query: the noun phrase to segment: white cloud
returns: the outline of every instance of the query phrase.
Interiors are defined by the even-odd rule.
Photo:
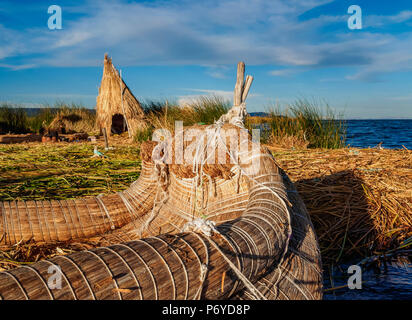
[[[401,96],[391,97],[390,100],[397,101],[412,101],[412,95],[407,95],[405,96]]]
[[[54,45],[55,48],[65,47],[74,46],[80,44],[85,41],[90,39],[94,36],[89,32],[85,31],[75,31],[77,32],[70,33],[65,37],[60,38]]]
[[[17,69],[36,65],[61,66],[101,66],[104,52],[110,53],[117,65],[197,65],[210,66],[206,73],[215,78],[226,78],[225,65],[232,65],[241,59],[251,65],[276,65],[282,67],[271,72],[275,76],[284,76],[312,68],[352,66],[357,68],[356,73],[348,75],[349,80],[370,80],[384,73],[412,69],[412,31],[396,36],[387,33],[347,32],[338,31],[325,37],[323,33],[329,25],[346,25],[346,12],[336,16],[323,15],[309,19],[301,19],[299,15],[334,0],[312,0],[308,1],[294,0],[213,0],[206,2],[183,0],[172,2],[132,3],[119,0],[104,0],[97,2],[87,2],[82,6],[65,6],[64,11],[82,13],[75,21],[63,20],[64,29],[51,31],[45,28],[32,29],[21,31],[9,30],[0,25],[0,61],[3,67]],[[412,11],[406,10],[390,16],[365,16],[366,25],[377,25],[406,22],[412,18]],[[18,62],[22,65],[4,59],[23,56]]]
[[[225,100],[232,102],[233,100],[234,91],[217,90],[211,89],[207,89],[183,88],[183,90],[195,93],[195,94],[182,95],[178,96],[178,105],[183,106],[190,104],[194,101],[198,99],[202,96],[217,96],[222,98]],[[268,98],[259,93],[249,93],[247,99],[247,103],[251,102],[256,104],[258,102],[266,101]]]
[[[22,49],[21,38],[22,38],[20,34],[18,32],[8,28],[0,24],[0,60],[10,56],[16,55],[20,53]]]
[[[30,69],[36,66],[34,65],[36,64],[22,64],[18,65],[8,64],[4,64],[0,63],[0,68],[5,68],[10,69],[15,71],[19,70]]]
[[[195,94],[183,95],[178,96],[178,104],[182,106],[189,104],[198,99],[199,97],[204,96],[218,96],[223,98],[223,99],[231,101],[233,98],[233,91],[216,90],[204,89],[192,89],[186,88],[182,90],[184,90],[192,92],[196,92],[199,94]]]
[[[277,70],[273,70],[269,72],[270,75],[275,76],[283,77],[290,76],[292,75],[300,72],[300,70],[296,69],[279,69]]]
[[[408,10],[404,10],[394,15],[366,15],[364,19],[364,28],[373,27],[380,27],[396,23],[402,23],[407,21],[411,19],[412,17],[412,11]]]
[[[298,15],[314,7],[332,0],[313,0],[308,2],[284,0],[274,0],[269,2],[261,0],[211,1],[204,3],[183,0],[171,3],[165,2],[157,3],[128,3],[121,1],[100,1],[96,3],[88,3],[82,11],[90,13],[74,21],[63,21],[64,30],[50,31],[44,28],[31,31],[21,43],[25,43],[25,52],[41,53],[46,57],[33,59],[30,63],[66,66],[70,64],[77,66],[100,64],[103,51],[108,51],[115,56],[115,61],[121,65],[152,64],[230,64],[242,58],[253,64],[280,62],[301,65],[311,64],[314,60],[288,46],[267,42],[268,38],[278,38],[286,28],[297,24]],[[215,71],[213,76],[222,77],[223,73]],[[3,56],[13,56],[12,51]],[[263,25],[259,30],[254,26]]]
[[[382,76],[387,73],[396,72],[405,72],[412,71],[412,33],[407,33],[398,38],[388,35],[381,35],[367,34],[365,35],[368,41],[368,46],[361,44],[365,50],[372,52],[370,62],[365,64],[358,72],[352,75],[348,76],[348,79],[355,80],[380,81]]]
[[[228,77],[227,73],[229,70],[230,69],[226,66],[208,66],[208,69],[206,73],[210,76],[214,78],[220,79],[224,79]]]

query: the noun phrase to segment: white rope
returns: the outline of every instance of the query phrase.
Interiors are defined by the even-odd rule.
[[[200,257],[196,252],[191,245],[189,245],[193,250],[197,256],[200,267],[200,272],[199,276],[200,280],[200,284],[198,289],[194,297],[194,299],[200,300],[201,299],[203,287],[206,280],[209,268],[209,255],[208,248],[204,240],[199,234],[195,232],[191,232],[191,234],[195,235],[201,242],[203,245],[205,252],[205,263],[202,263]]]
[[[226,120],[227,121],[240,127],[244,128],[243,122],[244,116],[242,117],[244,110],[246,109],[244,102],[241,106],[235,106],[226,114],[221,117],[214,125],[208,126],[198,141],[201,141],[196,145],[195,154],[193,161],[193,171],[196,175],[196,177],[203,174],[203,167],[211,155],[205,158],[205,149],[218,137],[225,149],[227,155],[228,153],[239,172],[238,183],[239,186],[241,173],[244,175],[262,188],[267,190],[276,196],[284,207],[287,214],[288,222],[288,235],[284,252],[283,253],[281,261],[283,261],[283,258],[288,250],[289,242],[292,233],[291,216],[289,209],[284,199],[276,191],[260,182],[246,173],[237,160],[229,151],[220,134],[220,130]],[[214,128],[214,133],[208,140],[201,153],[200,151],[203,144],[204,137],[210,128]],[[239,112],[234,114],[235,116],[230,117],[231,113],[231,110],[238,110]]]
[[[200,285],[194,297],[194,299],[199,300],[201,299],[201,295],[205,280],[206,280],[208,269],[208,265],[206,264],[200,264],[200,277],[199,275],[200,281]]]
[[[160,190],[158,187],[155,198],[153,206],[151,212],[149,216],[142,225],[138,231],[139,236],[142,237],[143,232],[147,229],[153,220],[155,219],[159,212],[162,206],[167,200],[168,198],[166,193],[164,193],[164,197],[160,200],[158,200],[160,192]]]
[[[205,152],[212,142],[215,144],[218,138],[221,142],[229,155],[235,166],[239,171],[237,181],[237,193],[239,192],[241,175],[243,174],[261,188],[266,189],[276,196],[284,207],[287,214],[288,224],[288,234],[284,250],[281,256],[279,264],[283,262],[289,247],[289,242],[292,234],[291,217],[288,206],[284,200],[276,191],[260,182],[246,173],[237,160],[229,151],[220,133],[221,128],[226,121],[241,128],[245,128],[243,123],[246,110],[245,105],[243,104],[240,106],[233,107],[228,113],[224,115],[213,125],[207,127],[198,141],[195,149],[195,153],[192,164],[192,169],[195,174],[195,201],[194,205],[196,206],[197,185],[200,177],[200,184],[203,180],[203,167],[212,155],[215,156],[214,152],[205,157]],[[183,231],[190,231],[203,233],[222,256],[252,294],[256,298],[266,300],[265,296],[253,285],[222,251],[216,243],[210,238],[213,233],[221,234],[215,227],[215,222],[198,218],[186,223],[183,228]],[[214,134],[210,135],[209,130],[213,128]],[[205,145],[203,143],[206,134],[207,136],[207,141]],[[281,275],[279,277],[275,284],[276,285],[280,279]],[[207,177],[210,183],[211,178]]]
[[[98,203],[104,210],[109,220],[111,227],[112,231],[113,229],[114,231],[115,227],[114,223],[104,203],[101,199],[101,198],[103,195],[104,194],[99,194],[96,198],[96,199]]]
[[[215,223],[212,221],[210,221],[199,218],[186,224],[185,225],[182,230],[184,231],[201,232],[213,246],[221,255],[245,286],[251,293],[255,299],[259,300],[267,300],[266,298],[249,280],[233,263],[225,254],[220,248],[210,237],[215,233],[219,234],[225,239],[223,235],[215,228]]]
[[[120,197],[127,209],[131,217],[131,221],[136,229],[138,229],[138,226],[136,225],[136,221],[138,217],[137,215],[134,215],[135,210],[131,204],[130,204],[129,200],[125,197],[124,192],[126,192],[126,190],[122,192],[118,192],[119,197]],[[128,192],[127,194],[130,196],[130,195]]]
[[[132,217],[133,218],[135,218],[133,212],[134,212],[134,208],[133,207],[123,193],[124,192],[117,192],[117,193],[123,202],[128,211]]]
[[[188,222],[183,226],[182,231],[183,232],[190,232],[188,231],[196,232],[200,232],[204,234],[209,237],[214,233],[218,232],[215,227],[215,225],[216,225],[214,221],[206,220],[205,220],[201,218],[197,218],[197,219]]]
[[[3,237],[6,244],[7,242],[7,236],[8,232],[7,231],[7,227],[6,212],[3,202],[0,202],[1,204],[1,210],[4,222],[3,223],[3,234],[1,239],[0,242],[0,244],[2,240],[3,242]],[[9,237],[10,239],[10,236]]]
[[[157,188],[153,206],[150,214],[146,221],[142,225],[138,231],[138,233],[141,237],[143,233],[149,226],[152,221],[153,221],[160,211],[162,207],[167,201],[169,197],[165,190],[169,184],[168,175],[166,169],[165,159],[167,159],[167,152],[165,146],[167,145],[163,142],[155,147],[152,152],[152,157],[155,165],[154,168],[155,175],[157,178]],[[160,159],[160,151],[158,155],[156,153],[158,147],[164,149],[164,155]],[[159,199],[159,195],[161,195],[160,201]]]
[[[286,241],[284,250],[279,261],[278,265],[281,265],[283,263],[287,253],[289,249],[289,246],[290,240],[292,236],[292,228],[291,215],[288,207],[286,203],[282,197],[276,192],[271,188],[258,181],[254,178],[247,174],[228,150],[225,143],[222,144],[225,146],[227,152],[235,163],[235,164],[244,175],[251,180],[263,188],[266,189],[276,196],[284,207],[287,214],[288,224],[288,233]],[[279,276],[275,283],[274,283],[273,287],[277,290],[277,285],[281,279],[282,275],[282,271],[280,271]],[[222,140],[221,136],[218,137]]]
[[[238,171],[236,190],[238,194],[240,190],[240,182],[242,173],[246,177],[251,180],[261,189],[266,189],[279,199],[280,203],[285,209],[287,215],[288,231],[285,247],[280,260],[279,264],[282,263],[289,248],[289,243],[292,231],[291,222],[291,217],[288,206],[283,198],[273,189],[258,181],[253,177],[246,173],[244,169],[241,167],[237,158],[240,154],[239,152],[235,158],[229,151],[220,133],[223,124],[227,122],[244,129],[243,121],[246,114],[246,110],[245,103],[241,105],[232,107],[227,114],[223,115],[213,125],[206,127],[195,147],[195,152],[192,161],[192,169],[195,176],[193,180],[194,188],[194,213],[196,212],[197,200],[197,189],[199,184],[202,189],[202,202],[201,209],[203,209],[203,176],[207,176],[206,177],[212,185],[212,178],[203,172],[203,167],[207,163],[211,156],[215,156],[216,149],[210,154],[206,155],[206,150],[213,143],[214,148],[217,142],[223,144],[225,151],[225,155],[228,153],[234,166]],[[215,233],[221,235],[224,240],[228,241],[217,229],[214,221],[197,218],[193,214],[192,221],[187,220],[181,231],[185,232],[202,233],[220,254],[255,299],[267,300],[266,298],[241,271],[225,254],[211,237]],[[140,233],[148,227],[159,211],[161,207],[167,200],[168,196],[166,191],[168,180],[168,174],[165,169],[166,168],[165,159],[167,159],[167,141],[163,141],[154,148],[152,155],[155,165],[155,171],[157,176],[158,186],[155,198],[155,202],[150,215],[141,228]],[[198,291],[200,291],[206,278],[207,270],[207,265],[201,263],[200,272],[201,286]],[[159,152],[156,159],[155,153],[160,147],[165,152],[161,158]],[[163,192],[163,199],[159,201],[159,192]],[[273,250],[272,246],[268,244],[269,251]],[[251,241],[255,249],[257,248],[255,242]],[[281,271],[279,277],[274,286],[277,284],[281,276]],[[249,224],[254,222],[248,219]],[[156,206],[160,201],[160,207]],[[204,145],[205,136],[207,139]],[[209,133],[212,128],[212,134]]]

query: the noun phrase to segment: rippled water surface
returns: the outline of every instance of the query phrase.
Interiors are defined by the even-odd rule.
[[[346,143],[353,147],[367,148],[375,146],[382,142],[382,147],[387,148],[396,148],[400,149],[404,146],[410,150],[412,150],[412,120],[346,120],[347,130],[347,138]]]
[[[324,288],[328,291],[324,292],[324,299],[329,300],[412,300],[412,263],[402,264],[390,263],[379,268],[365,270],[365,267],[362,268],[362,289],[350,289],[347,287],[349,275],[347,272],[349,265],[341,265],[333,270],[333,278],[331,281],[331,272],[327,271],[324,274]],[[327,290],[327,289],[333,287],[333,288],[344,287],[336,290]]]
[[[402,299],[412,300],[412,268],[411,264],[403,267],[394,264],[379,269],[379,272],[371,270],[363,272],[363,279],[365,282],[361,290],[351,290],[346,287],[338,290],[329,291],[325,292],[324,298],[329,300],[334,299]],[[349,120],[346,122],[347,128],[347,138],[346,143],[353,147],[367,148],[376,146],[382,142],[382,147],[386,148],[397,149],[406,148],[412,151],[412,120]],[[346,273],[348,266],[344,265],[334,270],[333,287],[346,286],[349,275]],[[324,288],[331,288],[330,272],[325,272]]]

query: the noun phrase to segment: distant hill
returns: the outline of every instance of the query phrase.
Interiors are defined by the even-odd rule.
[[[252,112],[248,114],[251,116],[261,117],[265,117],[269,116],[269,114],[264,112]]]
[[[44,109],[45,108],[24,108],[25,111],[28,117],[30,117],[34,116],[40,112],[40,111]],[[97,111],[94,109],[88,109],[91,113],[95,113]],[[54,111],[58,111],[60,109],[58,108],[49,108]]]
[[[24,108],[28,117],[30,117],[34,116],[40,112],[40,111],[45,108]],[[265,117],[269,116],[269,114],[265,112],[250,112],[249,115],[253,117]],[[94,109],[88,109],[91,113],[95,113],[97,111]],[[51,108],[51,110],[60,110],[57,108]]]

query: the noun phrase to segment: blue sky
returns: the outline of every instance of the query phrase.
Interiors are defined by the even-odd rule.
[[[33,106],[57,101],[78,102],[94,107],[102,72],[103,53],[108,52],[116,66],[121,69],[126,82],[138,98],[159,99],[170,99],[183,102],[205,94],[219,94],[231,100],[235,81],[236,62],[245,60],[247,73],[255,77],[247,104],[248,112],[265,111],[272,102],[284,106],[300,97],[323,99],[347,118],[412,118],[412,4],[410,0],[350,0],[283,0],[143,1],[110,0],[88,1],[10,1],[0,0],[0,100]],[[350,30],[347,25],[349,5],[358,4],[362,9],[363,26],[362,30]],[[61,6],[63,30],[49,30],[47,8],[54,4]]]

